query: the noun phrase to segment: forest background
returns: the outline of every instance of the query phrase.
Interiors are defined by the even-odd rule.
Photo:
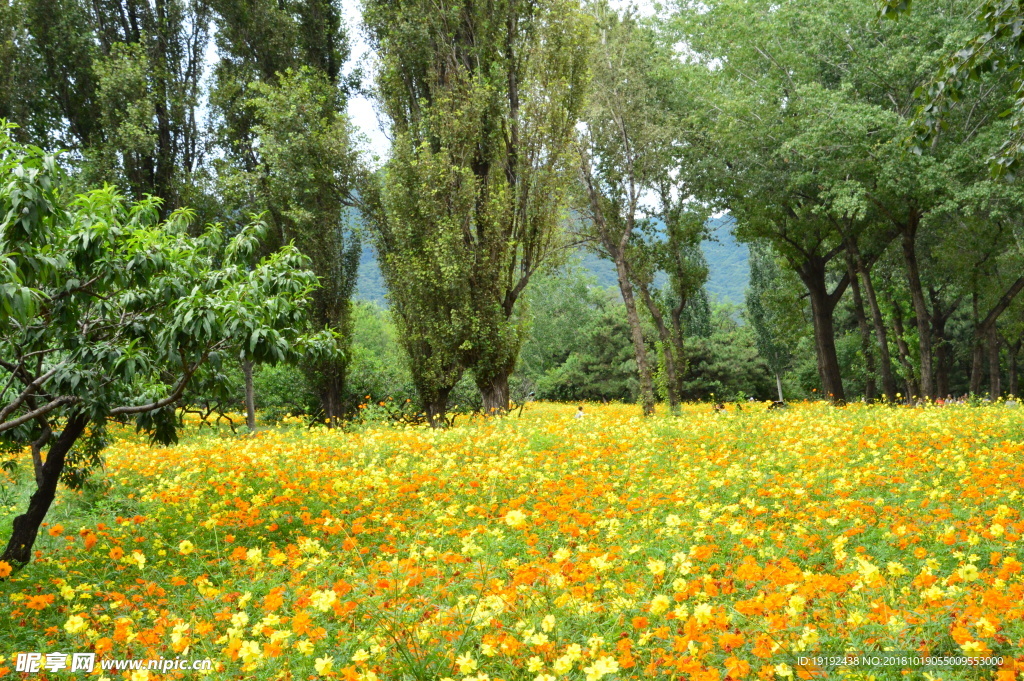
[[[258,214],[268,223],[260,254],[293,242],[322,283],[312,298],[311,324],[337,333],[340,358],[262,364],[244,356],[223,366],[223,391],[190,391],[186,400],[205,409],[255,404],[271,418],[296,412],[336,421],[381,403],[442,415],[448,408],[500,410],[527,399],[633,401],[726,400],[824,397],[839,400],[1016,394],[1024,325],[1021,193],[1014,176],[1017,92],[1012,21],[998,3],[939,2],[907,13],[908,2],[677,2],[648,13],[568,2],[499,3],[489,19],[470,3],[450,3],[436,20],[427,5],[365,2],[360,9],[371,59],[354,64],[342,5],[325,0],[104,2],[8,0],[0,8],[0,117],[15,123],[12,140],[60,150],[67,194],[113,182],[130,201],[159,196],[161,218],[186,205],[195,210],[194,226],[218,220],[233,235]],[[346,111],[356,96],[374,101],[392,145],[375,165]],[[475,225],[468,250],[450,240],[453,215]],[[426,186],[444,195],[431,205],[418,194]]]

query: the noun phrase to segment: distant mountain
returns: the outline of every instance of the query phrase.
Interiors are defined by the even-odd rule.
[[[746,245],[736,241],[731,231],[734,220],[730,215],[710,219],[708,223],[710,239],[703,242],[702,247],[709,269],[708,292],[713,300],[741,305],[744,300],[744,294],[749,282],[749,254]],[[374,250],[368,246],[364,246],[360,261],[355,298],[359,300],[375,301],[386,306],[386,291]],[[614,264],[589,251],[580,251],[581,266],[594,275],[601,286],[610,287],[617,286],[617,277]]]
[[[711,298],[720,302],[728,302],[740,305],[744,304],[744,295],[749,283],[749,251],[746,245],[736,241],[732,231],[735,220],[729,214],[709,220],[708,227],[712,239],[702,242],[702,250],[707,261],[709,269],[709,280],[706,286]]]

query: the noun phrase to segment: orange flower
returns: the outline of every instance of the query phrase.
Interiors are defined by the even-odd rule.
[[[48,530],[48,534],[53,537],[60,536],[63,532],[64,529],[62,525],[58,524],[53,526]]]
[[[115,546],[108,554],[111,559],[118,561],[124,556],[124,551],[119,547]]]
[[[54,601],[54,595],[36,595],[28,598],[25,604],[29,609],[38,610],[43,610]]]
[[[749,675],[750,671],[750,665],[747,661],[742,660],[734,655],[725,660],[725,669],[728,676],[734,679],[742,679]]]
[[[10,564],[4,561],[0,561],[0,579],[5,578],[12,573],[12,568]]]

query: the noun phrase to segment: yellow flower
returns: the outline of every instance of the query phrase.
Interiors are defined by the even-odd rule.
[[[609,656],[603,656],[587,667],[583,670],[586,675],[587,681],[596,681],[606,675],[615,673],[619,668],[618,662],[613,658]]]
[[[526,525],[527,517],[522,511],[516,509],[510,511],[505,515],[504,520],[505,524],[513,528],[520,528]]]
[[[179,552],[183,555],[189,555],[195,551],[195,547],[192,542],[188,540],[184,540],[178,544],[178,548]]]
[[[68,619],[63,626],[66,631],[71,634],[76,634],[88,629],[88,623],[81,616],[73,615]]]
[[[458,667],[461,674],[469,674],[477,669],[477,663],[470,653],[459,656],[456,660],[456,664]]]
[[[701,604],[696,606],[693,613],[694,618],[701,624],[707,624],[711,619],[713,611],[712,606],[706,603]]]
[[[784,663],[780,663],[774,667],[774,670],[777,675],[785,678],[793,676],[793,672],[791,667]]]
[[[972,564],[967,564],[957,569],[956,573],[963,581],[970,582],[978,579],[980,575],[976,566]]]
[[[331,590],[323,590],[317,591],[310,595],[311,605],[322,612],[326,612],[330,610],[337,597],[335,592]]]
[[[305,639],[300,641],[296,642],[294,646],[296,650],[305,655],[311,654],[314,649],[314,646],[311,641]]]
[[[334,659],[332,656],[326,656],[315,659],[315,670],[320,675],[326,675],[332,671]]]
[[[571,671],[573,664],[573,659],[567,655],[565,655],[556,659],[552,666],[556,674],[563,675]]]
[[[543,618],[541,623],[541,627],[544,632],[551,632],[554,628],[556,623],[556,619],[553,615],[549,614]]]
[[[238,651],[239,657],[243,662],[248,663],[259,660],[262,656],[259,644],[255,641],[244,641]]]
[[[668,610],[671,603],[670,599],[665,594],[659,594],[652,599],[650,606],[650,612],[654,615],[660,615]]]
[[[530,672],[535,672],[539,671],[543,668],[544,664],[543,660],[538,656],[532,656],[527,663],[527,670]]]

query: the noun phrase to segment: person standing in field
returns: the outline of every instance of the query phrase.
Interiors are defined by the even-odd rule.
[[[578,420],[583,418],[584,414],[582,405],[580,406],[579,406],[577,411],[575,414],[574,418]]]

